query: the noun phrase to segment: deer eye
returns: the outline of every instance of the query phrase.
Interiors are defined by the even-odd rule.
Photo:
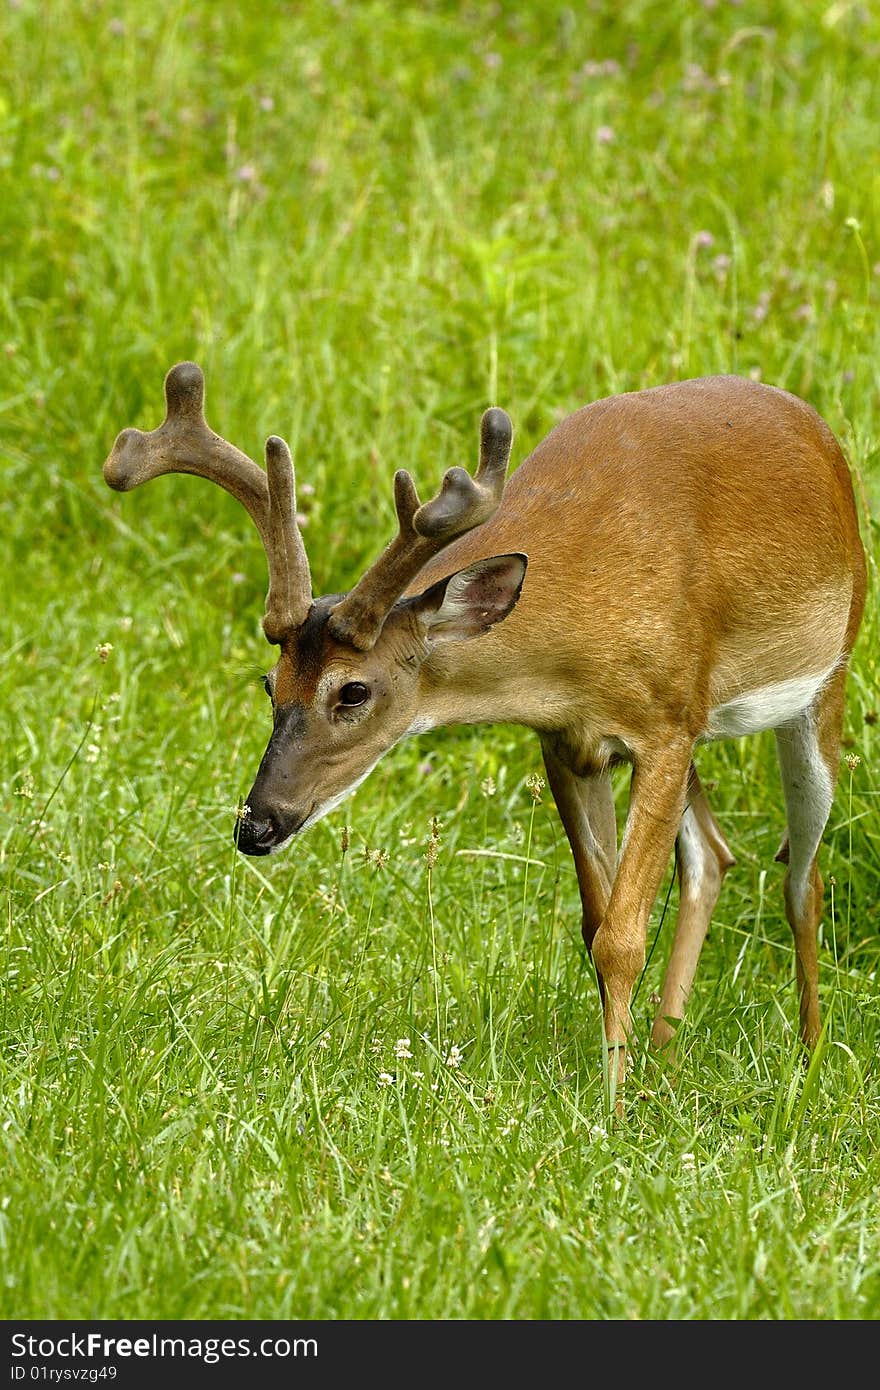
[[[356,681],[347,683],[341,687],[338,697],[340,704],[347,707],[354,707],[363,704],[369,697],[370,693],[369,688],[364,684]]]

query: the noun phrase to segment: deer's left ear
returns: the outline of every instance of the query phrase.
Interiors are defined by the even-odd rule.
[[[483,634],[507,616],[518,601],[529,557],[518,552],[482,560],[436,583],[417,597],[409,600],[421,617],[429,642],[463,640]]]

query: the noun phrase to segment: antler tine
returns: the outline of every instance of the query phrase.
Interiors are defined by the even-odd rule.
[[[399,534],[340,603],[333,610],[329,622],[331,634],[363,651],[373,647],[390,609],[429,559],[453,540],[489,520],[501,502],[514,431],[508,414],[495,406],[482,416],[480,462],[473,479],[461,466],[447,470],[436,498],[421,506],[411,475],[404,469],[395,474],[394,485]]]
[[[451,539],[481,524],[492,515],[500,503],[512,445],[513,429],[509,416],[500,408],[492,407],[482,416],[480,462],[474,479],[461,467],[452,468],[445,474],[438,497],[418,509],[413,519],[414,528],[420,535],[436,539]]]
[[[172,368],[165,378],[166,417],[160,426],[148,432],[132,428],[121,431],[102,469],[106,483],[113,489],[125,492],[163,474],[175,472],[196,475],[217,483],[244,505],[258,529],[269,563],[270,585],[264,629],[270,641],[279,642],[286,631],[304,621],[311,602],[308,564],[301,538],[296,528],[292,466],[287,446],[273,437],[267,444],[267,474],[250,458],[209,428],[204,413],[204,375],[196,363],[183,361]]]
[[[103,467],[104,479],[111,488],[125,492],[163,474],[175,472],[194,474],[216,482],[243,504],[256,524],[265,545],[267,541],[269,501],[266,475],[251,459],[210,429],[204,415],[204,376],[196,363],[184,362],[172,367],[165,379],[166,416],[162,424],[148,433],[131,427],[120,433]]]
[[[278,643],[305,620],[311,605],[311,585],[308,559],[296,519],[295,479],[291,455],[285,440],[271,435],[266,441],[265,452],[269,499],[268,522],[270,542],[267,546],[270,575],[270,583],[263,623],[264,632],[269,642]]]

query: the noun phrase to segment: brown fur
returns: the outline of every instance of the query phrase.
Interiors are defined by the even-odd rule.
[[[418,587],[487,555],[522,549],[530,559],[520,604],[478,647],[446,646],[424,667],[425,698],[456,721],[486,718],[480,707],[490,689],[504,711],[494,716],[570,732],[575,743],[614,734],[636,750],[660,719],[699,734],[709,709],[738,691],[825,669],[852,646],[864,603],[865,567],[848,469],[833,435],[809,406],[785,392],[733,376],[683,382],[595,402],[563,421],[512,475],[497,515],[474,533],[454,542],[420,573]]]

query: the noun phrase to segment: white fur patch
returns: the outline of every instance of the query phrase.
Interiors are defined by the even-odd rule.
[[[678,848],[682,863],[682,881],[686,880],[688,890],[694,894],[698,893],[705,875],[707,851],[702,833],[692,808],[688,805],[683,814],[678,833]]]
[[[836,668],[836,664],[816,676],[797,677],[754,690],[730,700],[710,711],[705,737],[711,739],[741,736],[779,727],[792,722],[811,706],[818,692]]]
[[[789,840],[789,870],[792,905],[798,918],[805,910],[810,880],[810,870],[829,816],[833,799],[833,779],[822,757],[812,720],[808,715],[777,733],[777,746],[786,805]]]
[[[436,725],[436,721],[427,716],[421,715],[414,719],[402,737],[407,737],[420,734],[432,730]]]

